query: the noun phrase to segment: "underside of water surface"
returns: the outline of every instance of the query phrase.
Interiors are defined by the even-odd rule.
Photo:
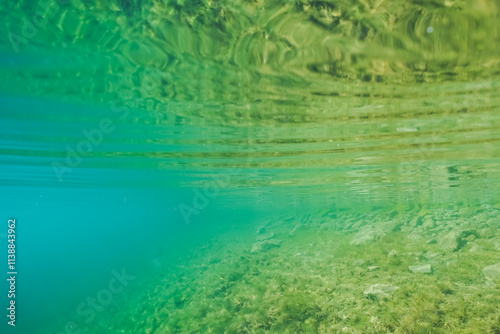
[[[18,327],[6,326],[6,333],[82,334],[101,333],[500,333],[500,2],[493,0],[342,0],[320,1],[298,0],[36,0],[1,1],[0,10],[0,204],[2,220],[18,219],[19,276]]]

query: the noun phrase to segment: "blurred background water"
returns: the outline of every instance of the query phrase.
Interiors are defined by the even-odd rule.
[[[499,2],[495,1],[442,0],[430,1],[223,1],[128,0],[106,1],[35,1],[0,2],[1,25],[0,30],[0,203],[3,221],[14,216],[18,221],[18,333],[55,333],[62,318],[70,320],[78,304],[107,285],[114,270],[125,268],[140,281],[153,275],[167,256],[183,258],[183,249],[192,249],[212,237],[236,229],[246,234],[244,226],[258,227],[262,221],[289,215],[299,217],[325,212],[424,207],[499,205],[500,159],[500,48]],[[138,287],[126,293],[141,293]]]

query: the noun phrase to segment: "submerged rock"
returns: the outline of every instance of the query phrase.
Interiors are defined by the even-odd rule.
[[[412,227],[416,227],[422,225],[423,221],[423,216],[419,216],[414,218],[409,222],[409,226]]]
[[[493,246],[495,249],[496,250],[500,250],[500,238],[496,239],[492,241]]]
[[[304,224],[296,224],[293,229],[289,232],[289,236],[295,236],[297,232],[303,231],[307,229],[307,226]]]
[[[388,257],[396,257],[398,256],[398,252],[396,250],[392,250],[388,253]]]
[[[451,252],[456,251],[459,247],[460,241],[460,235],[461,233],[457,231],[453,231],[451,232],[450,232],[441,239],[439,240],[438,244],[443,250]]]
[[[385,299],[390,298],[395,291],[399,289],[399,287],[391,285],[381,284],[376,284],[371,286],[364,291],[364,295],[368,297],[375,297],[379,299]]]
[[[354,266],[361,266],[365,264],[367,262],[363,259],[358,259],[351,264]]]
[[[426,264],[422,265],[419,265],[409,266],[409,270],[414,273],[421,273],[428,274],[432,273],[432,268],[430,264]]]
[[[443,250],[452,252],[460,250],[464,246],[469,242],[474,240],[479,237],[478,233],[473,229],[467,229],[469,230],[452,231],[447,234],[440,240],[438,244]]]
[[[490,281],[492,281],[496,283],[500,283],[500,261],[499,263],[492,265],[486,267],[482,269],[482,272],[485,277]]]
[[[277,240],[266,240],[264,241],[258,242],[254,244],[252,248],[251,253],[257,253],[266,251],[273,248],[280,247],[281,241]]]
[[[406,236],[409,240],[414,241],[420,241],[423,237],[423,236],[419,230],[416,229],[414,230]]]
[[[262,241],[266,240],[271,239],[275,236],[274,232],[269,232],[265,233],[257,235],[256,240],[258,241]]]
[[[484,251],[484,247],[481,246],[476,243],[475,244],[474,242],[469,250],[470,253],[478,253]]]
[[[260,235],[265,234],[267,231],[265,226],[262,226],[257,229],[257,234]]]
[[[385,235],[385,234],[382,230],[378,229],[376,229],[370,226],[366,226],[357,233],[351,241],[350,244],[353,245],[360,245],[375,241]]]
[[[436,227],[436,224],[434,220],[430,218],[429,218],[425,220],[422,225],[423,228],[430,229]]]

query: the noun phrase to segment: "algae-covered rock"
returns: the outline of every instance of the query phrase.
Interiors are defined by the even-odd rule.
[[[351,264],[354,266],[362,266],[367,262],[363,259],[358,259]]]
[[[295,225],[293,229],[289,232],[289,236],[294,236],[299,232],[305,231],[309,229],[311,227],[303,223]]]
[[[267,231],[266,227],[264,226],[260,226],[257,230],[257,235],[261,235],[266,233]]]
[[[451,252],[455,251],[459,248],[460,240],[461,242],[460,237],[461,233],[458,231],[452,231],[439,240],[438,244],[443,250]]]
[[[374,228],[371,226],[366,226],[357,233],[353,238],[350,243],[352,245],[360,245],[368,243],[377,240],[385,234],[382,230]]]
[[[414,241],[420,241],[423,237],[423,236],[420,230],[414,229],[416,230],[414,230],[406,236],[409,240]]]
[[[432,273],[432,268],[430,264],[426,264],[422,265],[419,265],[409,266],[409,270],[414,273],[421,273],[428,274]]]
[[[422,225],[423,221],[423,216],[419,216],[414,218],[409,222],[409,226],[412,227],[416,227]]]
[[[375,297],[379,299],[386,299],[391,297],[395,291],[399,289],[399,287],[391,285],[383,284],[374,284],[368,288],[364,291],[364,295],[368,297]]]
[[[430,218],[429,218],[425,219],[425,220],[422,225],[423,228],[430,229],[436,227],[436,224],[434,220]]]
[[[384,233],[389,233],[394,232],[400,230],[402,226],[402,222],[398,220],[391,220],[387,221],[377,224],[377,229],[378,229]]]
[[[500,238],[496,238],[498,239],[495,239],[491,241],[495,250],[500,250]]]
[[[497,218],[492,218],[487,220],[486,225],[490,227],[497,228],[499,228],[500,226],[500,218],[496,217]]]
[[[443,250],[452,252],[460,250],[464,246],[469,242],[474,240],[480,236],[474,229],[468,229],[464,230],[454,230],[445,235],[444,237],[439,240],[438,244]]]
[[[500,283],[500,261],[499,263],[492,265],[486,267],[482,269],[482,272],[485,277],[490,281],[492,281],[496,283]]]
[[[267,251],[273,248],[280,247],[281,241],[272,239],[274,240],[267,240],[255,243],[252,248],[251,253],[257,253]]]
[[[271,239],[275,236],[274,232],[266,232],[268,233],[259,234],[257,235],[256,240],[258,241],[262,241],[266,240]]]
[[[485,251],[485,248],[483,246],[479,245],[476,243],[472,243],[472,245],[470,249],[469,250],[470,253],[480,253]]]
[[[388,253],[388,257],[396,257],[398,256],[398,252],[396,250],[392,250]]]

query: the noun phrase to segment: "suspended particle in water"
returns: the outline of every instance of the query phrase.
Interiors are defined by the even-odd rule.
[[[434,30],[432,26],[431,26],[427,28],[427,32],[430,33],[434,32],[432,31]]]

